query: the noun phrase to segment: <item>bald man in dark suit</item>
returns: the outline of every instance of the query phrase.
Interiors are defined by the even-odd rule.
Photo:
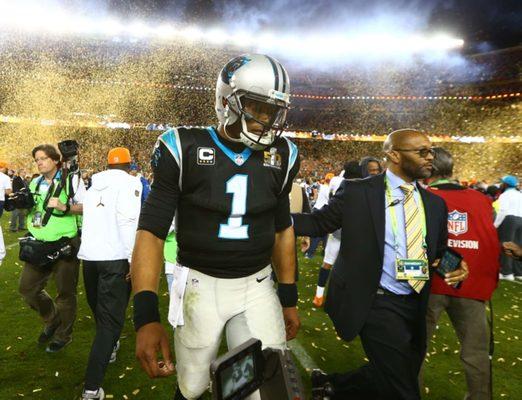
[[[341,338],[350,341],[359,336],[369,361],[366,365],[349,373],[326,375],[315,372],[311,379],[314,387],[329,387],[333,389],[332,399],[420,399],[418,375],[426,350],[426,325],[425,318],[432,268],[447,248],[447,210],[443,200],[423,189],[416,181],[431,176],[433,152],[429,137],[417,131],[407,129],[391,132],[384,144],[388,169],[382,174],[362,180],[345,181],[326,206],[310,214],[293,214],[296,235],[320,236],[342,228],[341,249],[332,271],[325,308]],[[467,266],[463,261],[459,268],[445,277],[448,284],[454,284],[465,279],[467,275]],[[409,275],[400,265],[408,265]]]

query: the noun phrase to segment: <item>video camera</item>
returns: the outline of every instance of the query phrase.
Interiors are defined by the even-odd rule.
[[[212,400],[238,400],[243,399],[259,389],[262,400],[296,400],[305,399],[303,386],[298,371],[288,350],[284,351],[270,348],[262,350],[260,339],[251,339],[215,360],[210,367],[212,386]]]
[[[34,199],[29,189],[27,182],[20,176],[17,175],[13,177],[12,186],[12,193],[5,196],[4,210],[10,212],[16,209],[31,209],[34,205]]]
[[[65,168],[70,172],[77,172],[79,169],[78,159],[79,149],[79,145],[77,141],[73,140],[65,140],[58,143],[59,150],[62,155],[62,162]]]

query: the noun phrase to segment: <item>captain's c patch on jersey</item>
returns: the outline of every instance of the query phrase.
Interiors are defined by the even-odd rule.
[[[216,153],[214,148],[206,147],[198,147],[197,152],[197,164],[200,165],[214,165],[215,161]]]
[[[273,147],[271,147],[268,151],[264,151],[264,161],[263,165],[266,167],[270,167],[278,169],[281,169],[282,161],[281,155],[277,153],[277,148]]]

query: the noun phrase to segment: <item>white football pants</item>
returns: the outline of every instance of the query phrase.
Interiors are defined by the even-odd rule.
[[[340,244],[341,240],[332,235],[329,235],[327,243],[325,250],[325,254],[324,256],[323,263],[326,263],[332,265],[334,264],[338,256],[340,249]]]
[[[267,266],[262,270],[246,278],[224,279],[212,277],[191,269],[189,273],[183,300],[184,325],[175,329],[175,346],[177,378],[179,387],[184,397],[188,399],[196,399],[210,386],[210,363],[217,358],[223,330],[225,329],[228,348],[232,349],[253,337],[261,340],[263,348],[269,347],[279,349],[286,349],[286,335],[282,309],[271,278],[272,266]],[[255,392],[249,399],[259,399],[259,393]]]

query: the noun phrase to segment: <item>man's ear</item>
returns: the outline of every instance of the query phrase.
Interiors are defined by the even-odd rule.
[[[386,153],[386,160],[393,163],[397,164],[399,161],[400,156],[399,156],[398,152],[391,150],[390,151]]]

